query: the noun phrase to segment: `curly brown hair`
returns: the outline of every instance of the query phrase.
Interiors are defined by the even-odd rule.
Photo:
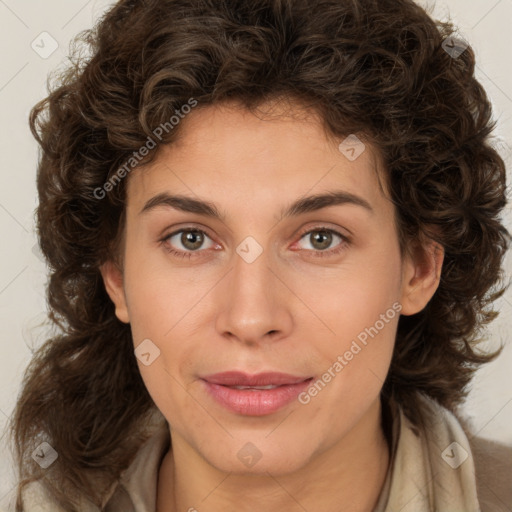
[[[129,464],[144,439],[144,425],[154,406],[137,368],[129,325],[119,322],[98,270],[103,262],[120,257],[118,244],[124,225],[126,179],[120,180],[98,200],[98,190],[145,144],[155,128],[165,122],[193,96],[200,107],[234,99],[250,110],[277,97],[291,98],[317,111],[328,133],[336,137],[359,133],[378,150],[384,162],[391,196],[397,211],[399,240],[403,252],[415,241],[431,238],[443,246],[445,255],[439,288],[425,309],[416,315],[400,318],[391,368],[381,394],[398,402],[415,425],[420,421],[418,393],[427,394],[452,411],[463,400],[475,368],[496,356],[477,349],[482,327],[497,316],[491,305],[505,290],[501,265],[511,237],[499,218],[506,203],[506,168],[489,139],[494,126],[487,94],[474,76],[475,56],[470,46],[457,58],[446,51],[442,42],[456,33],[452,23],[435,21],[411,0],[121,0],[95,26],[77,36],[70,67],[59,73],[47,96],[31,111],[30,127],[41,148],[37,178],[38,195],[37,224],[40,247],[51,269],[47,292],[51,319],[60,331],[36,352],[26,373],[12,423],[20,474],[17,510],[23,510],[21,492],[29,483],[40,479],[54,498],[67,510],[77,510],[73,495],[81,494],[100,507],[102,494]],[[48,439],[60,456],[44,473],[29,456],[42,439]],[[159,144],[172,144],[181,130],[179,125],[163,134]],[[158,151],[150,151],[143,163],[150,162]]]

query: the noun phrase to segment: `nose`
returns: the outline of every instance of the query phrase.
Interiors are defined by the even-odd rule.
[[[264,250],[255,261],[249,262],[237,254],[234,254],[232,269],[223,281],[222,285],[216,290],[218,309],[216,320],[216,330],[225,338],[237,341],[249,346],[259,345],[263,343],[274,342],[287,337],[293,328],[293,315],[290,309],[293,305],[293,294],[283,283],[282,277],[278,277],[277,265],[273,264],[270,252]]]

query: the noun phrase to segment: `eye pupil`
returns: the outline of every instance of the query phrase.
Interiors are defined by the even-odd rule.
[[[313,240],[312,245],[316,248],[320,250],[323,250],[327,248],[331,245],[332,241],[332,233],[331,233],[327,231],[318,231],[311,234]],[[315,245],[315,242],[320,242],[320,246]],[[322,244],[322,240],[323,238],[323,242]]]
[[[190,231],[186,232],[183,232],[181,238],[181,244],[188,249],[192,250],[200,248],[203,242],[203,234],[198,231]]]

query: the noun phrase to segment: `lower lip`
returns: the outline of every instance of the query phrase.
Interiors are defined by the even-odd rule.
[[[300,393],[308,387],[312,379],[307,380],[296,384],[284,385],[272,389],[260,390],[240,390],[204,381],[207,390],[214,399],[230,411],[244,415],[257,416],[267,415],[275,412],[284,407],[295,400]]]

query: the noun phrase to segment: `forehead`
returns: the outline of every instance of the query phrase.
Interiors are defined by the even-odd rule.
[[[196,108],[182,120],[177,141],[159,148],[159,153],[153,162],[131,174],[128,183],[128,206],[140,209],[149,197],[163,191],[184,193],[208,198],[223,197],[228,200],[233,198],[254,204],[264,196],[266,204],[272,198],[286,202],[286,198],[341,188],[350,193],[366,196],[368,202],[377,203],[385,199],[380,186],[382,171],[378,154],[372,146],[362,143],[357,149],[360,154],[352,161],[340,148],[346,137],[336,139],[327,136],[317,115],[298,106],[296,110],[269,105],[254,113],[235,104],[222,104]],[[357,140],[352,137],[347,144],[352,144]]]

